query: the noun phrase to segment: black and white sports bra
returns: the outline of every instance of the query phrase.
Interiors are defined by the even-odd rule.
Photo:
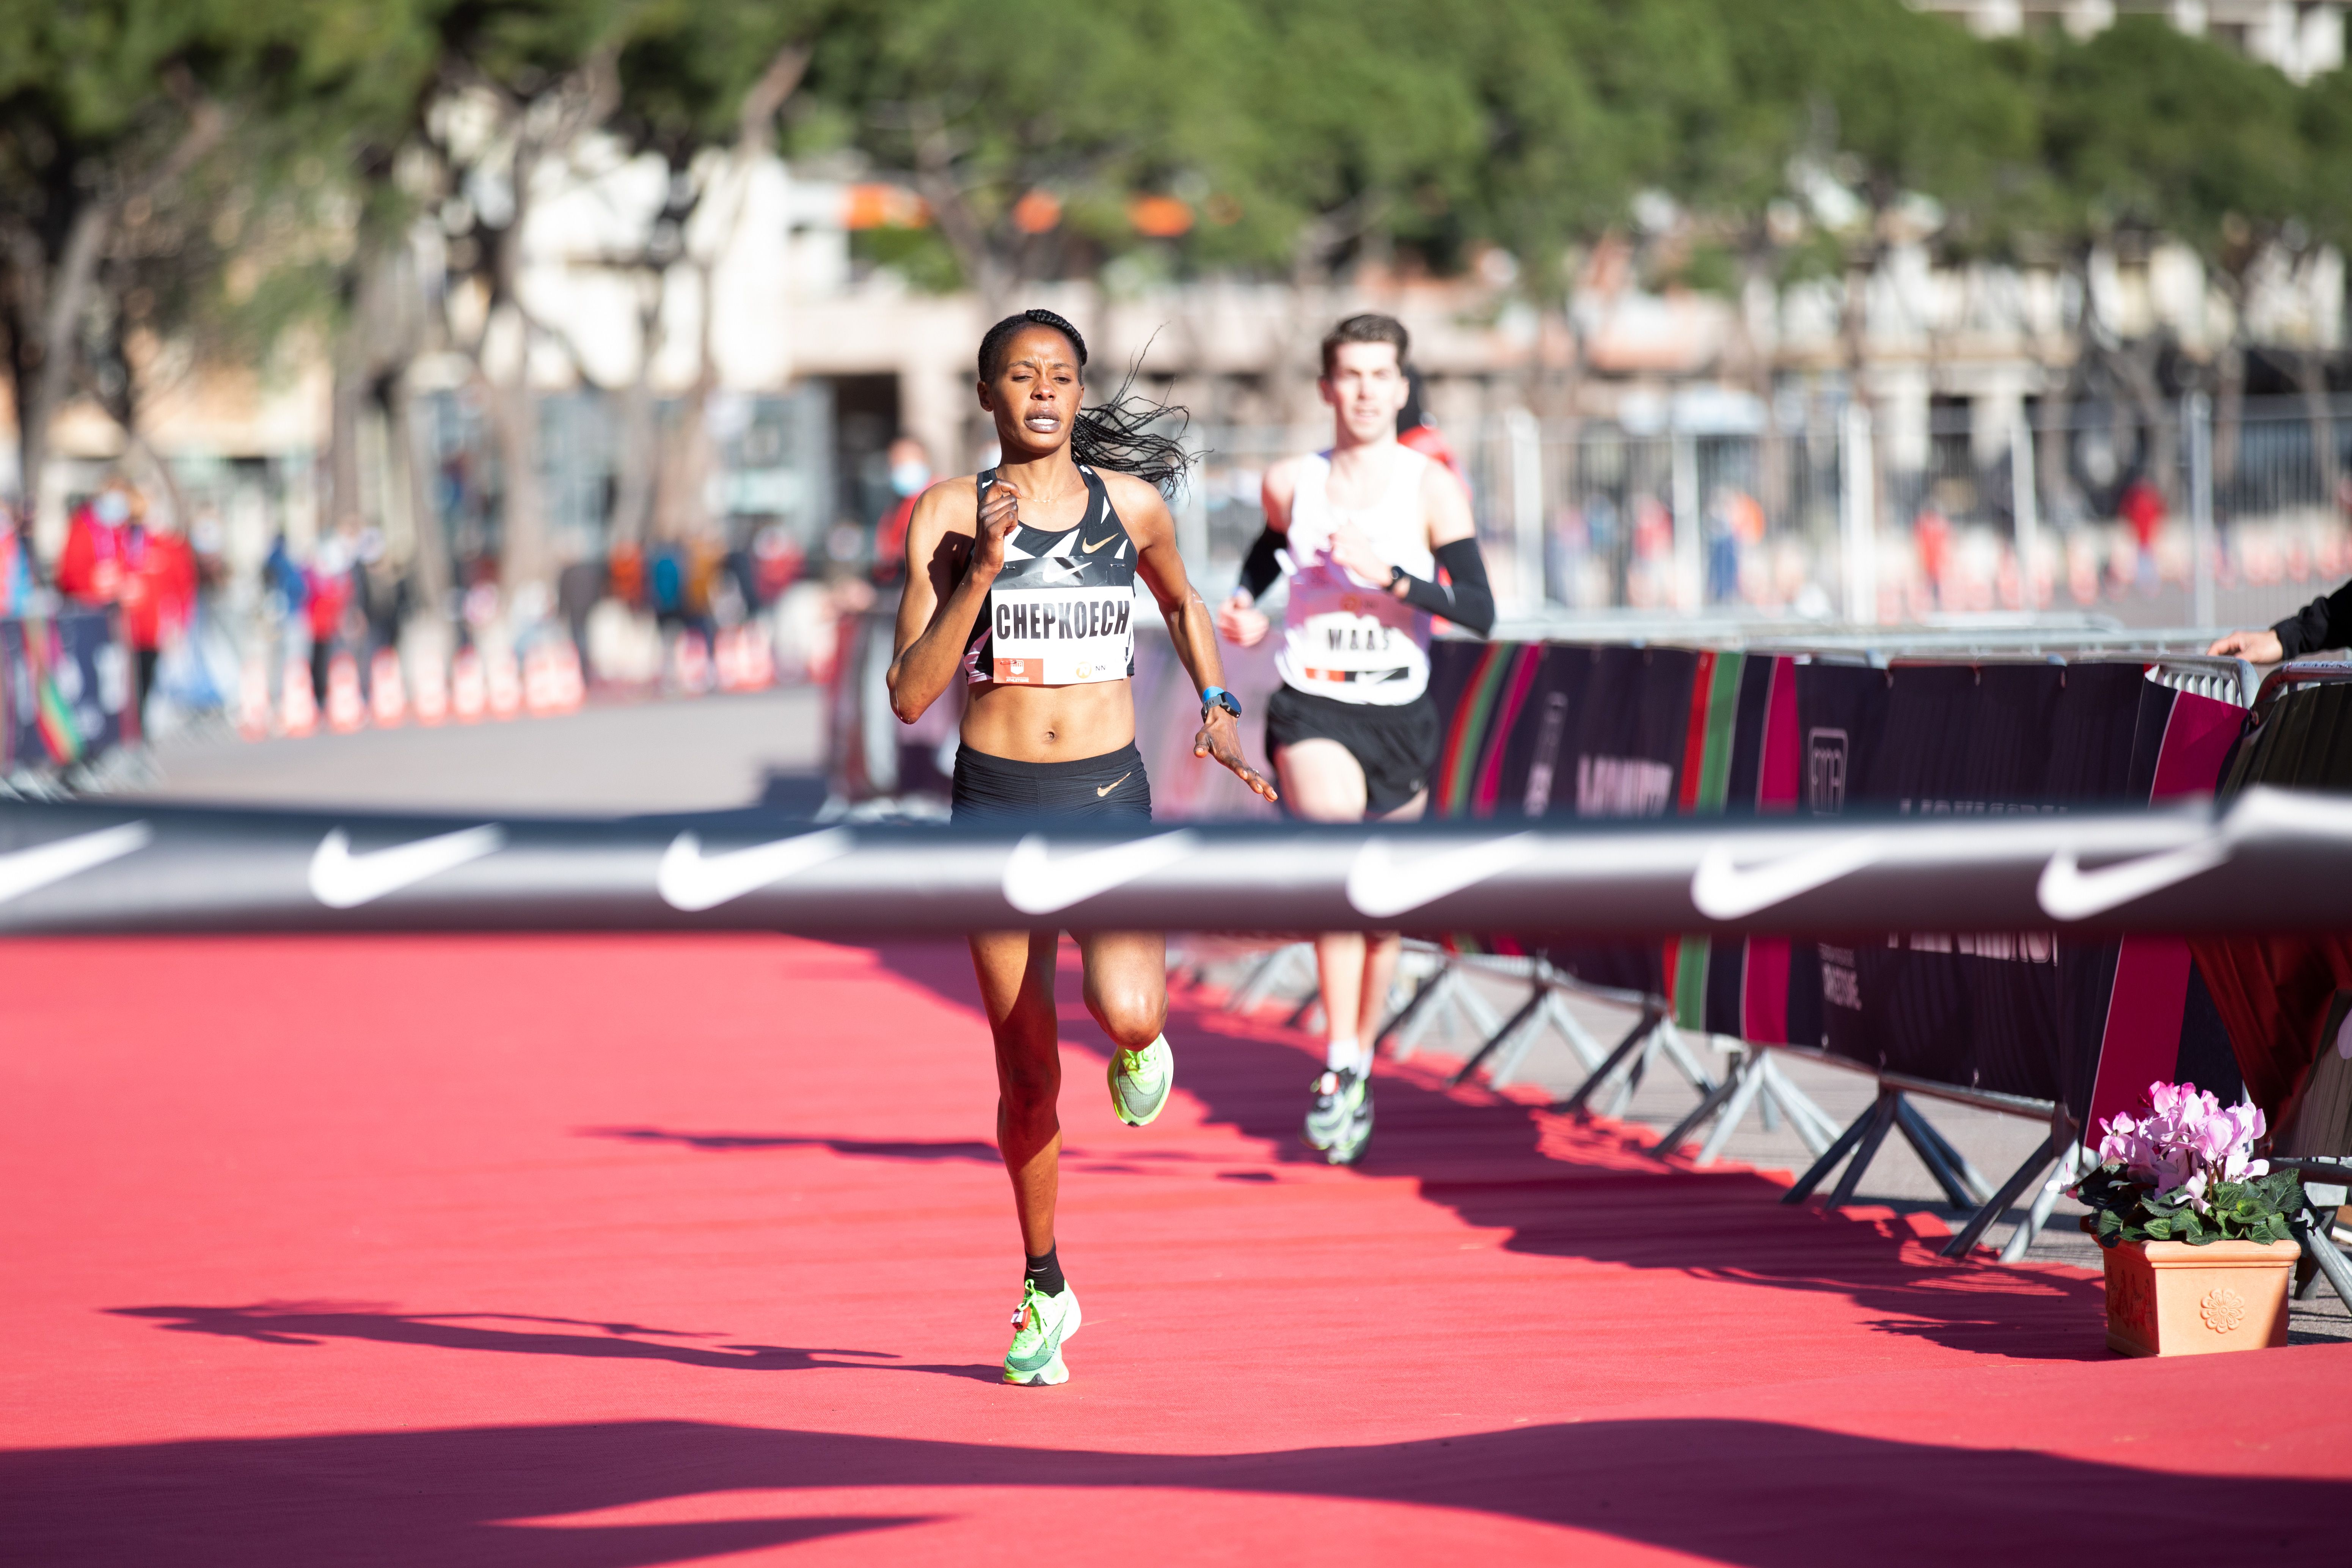
[[[1047,686],[1098,683],[1132,678],[1135,548],[1098,475],[1082,464],[1078,468],[1088,491],[1088,506],[1078,526],[1055,533],[1020,524],[1006,542],[1006,561],[992,586],[983,616],[963,658],[968,682]],[[977,476],[976,500],[983,504],[998,472],[992,468]]]

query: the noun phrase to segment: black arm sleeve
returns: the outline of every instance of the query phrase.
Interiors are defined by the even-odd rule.
[[[1255,600],[1263,596],[1265,592],[1282,574],[1276,553],[1286,545],[1286,536],[1268,527],[1262,530],[1251,547],[1243,565],[1239,584]]]
[[[2331,595],[2315,599],[2295,615],[2279,622],[2274,626],[2285,658],[2291,659],[2313,651],[2352,643],[2352,582],[2348,582]]]
[[[1433,554],[1451,580],[1447,584],[1406,575],[1404,600],[1484,637],[1490,634],[1496,618],[1495,603],[1475,539],[1462,539],[1439,546]]]

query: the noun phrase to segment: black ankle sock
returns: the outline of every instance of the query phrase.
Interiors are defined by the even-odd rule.
[[[1058,1295],[1066,1289],[1066,1281],[1058,1260],[1056,1248],[1049,1248],[1048,1252],[1041,1256],[1026,1258],[1025,1279],[1034,1283],[1040,1292],[1046,1295]]]

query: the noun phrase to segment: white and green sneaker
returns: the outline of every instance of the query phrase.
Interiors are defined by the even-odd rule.
[[[1150,1124],[1163,1110],[1173,1083],[1173,1053],[1162,1034],[1139,1050],[1116,1050],[1107,1073],[1114,1110],[1120,1121],[1132,1127]]]
[[[1303,1140],[1311,1147],[1325,1153],[1330,1164],[1352,1164],[1360,1155],[1371,1133],[1373,1113],[1369,1075],[1348,1069],[1324,1071],[1313,1083],[1314,1098],[1302,1128]]]
[[[1051,1385],[1065,1383],[1070,1375],[1060,1353],[1062,1343],[1079,1330],[1082,1316],[1074,1289],[1066,1286],[1060,1293],[1049,1296],[1040,1291],[1033,1280],[1024,1280],[1023,1297],[1012,1320],[1015,1332],[1003,1362],[1003,1382],[1020,1385]]]

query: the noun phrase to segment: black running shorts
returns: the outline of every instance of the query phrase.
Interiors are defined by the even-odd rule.
[[[1270,760],[1283,748],[1310,739],[1328,739],[1342,744],[1358,761],[1366,777],[1368,816],[1381,816],[1404,805],[1425,788],[1443,745],[1443,726],[1435,706],[1426,691],[1409,704],[1388,706],[1351,703],[1297,690],[1286,685],[1277,688],[1266,707],[1265,747]]]
[[[951,798],[953,820],[960,823],[995,820],[1028,821],[1079,817],[1149,823],[1151,817],[1150,792],[1141,756],[1132,742],[1120,750],[1093,757],[1050,763],[1029,763],[1003,759],[960,746],[954,764]]]

